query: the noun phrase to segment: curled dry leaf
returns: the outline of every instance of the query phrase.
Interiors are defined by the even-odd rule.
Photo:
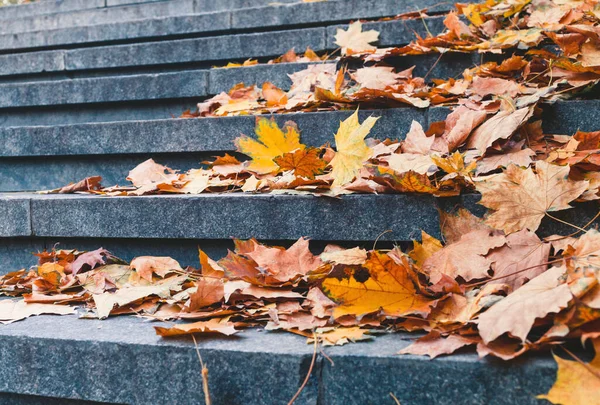
[[[207,321],[201,321],[192,323],[180,324],[176,324],[170,327],[161,327],[155,326],[156,334],[163,337],[168,337],[185,335],[197,333],[215,333],[229,336],[237,333],[233,323],[229,322],[229,318],[213,318]]]
[[[539,275],[511,294],[496,303],[489,309],[479,316],[478,323],[479,333],[484,343],[488,344],[506,333],[522,342],[525,341],[536,319],[544,317],[551,313],[555,313],[566,307],[573,297],[564,279],[566,267],[554,267]]]
[[[152,281],[153,274],[157,274],[158,276],[163,277],[174,271],[183,272],[183,270],[177,261],[169,257],[140,256],[131,261],[130,267],[134,270],[145,280]]]
[[[398,352],[401,354],[428,355],[432,359],[441,355],[451,354],[461,348],[475,344],[479,341],[477,338],[454,334],[444,337],[438,331],[434,331],[423,337],[420,338],[410,345]]]
[[[545,215],[550,212],[571,208],[569,203],[574,200],[588,188],[588,181],[575,181],[568,179],[569,167],[549,164],[543,161],[537,161],[534,172],[531,168],[524,169],[511,164],[504,172],[476,182],[476,189],[483,195],[480,203],[493,211],[486,220],[486,224],[495,228],[504,230],[507,234],[524,229],[536,231]]]
[[[46,314],[62,315],[75,314],[75,308],[70,306],[41,303],[29,303],[29,304],[22,300],[16,300],[4,299],[0,301],[0,323],[7,324],[27,318],[31,316]]]

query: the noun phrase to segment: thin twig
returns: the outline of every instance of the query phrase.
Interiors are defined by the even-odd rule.
[[[401,405],[400,401],[398,399],[394,394],[390,392],[389,395],[390,395],[397,405]]]
[[[317,332],[313,332],[314,344],[314,349],[312,359],[306,376],[305,379],[300,387],[296,393],[293,397],[289,402],[288,405],[292,405],[298,398],[301,393],[307,384],[312,373],[313,368],[316,361],[318,345],[318,339],[316,333]]]
[[[194,334],[191,335],[195,345],[196,352],[202,368],[202,372],[201,373],[202,377],[203,389],[205,401],[205,405],[211,405],[211,400],[209,391],[208,376],[208,370],[204,363],[197,343]]]
[[[584,362],[577,356],[569,350],[563,346],[559,346],[570,356],[576,361],[586,368],[590,373],[599,379],[600,379],[600,373],[593,369],[589,364]],[[598,353],[595,354],[598,355]]]
[[[572,227],[579,230],[580,231],[586,233],[589,231],[576,225],[570,223],[559,218],[553,216],[547,212],[544,213],[550,218],[555,220],[556,221]]]
[[[371,250],[376,250],[376,245],[378,241],[381,237],[387,233],[391,233],[393,231],[391,230],[385,230],[379,234],[375,240],[373,245],[373,249]]]

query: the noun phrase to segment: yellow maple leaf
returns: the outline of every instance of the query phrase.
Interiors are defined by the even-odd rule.
[[[371,157],[372,151],[365,142],[365,138],[368,134],[379,117],[369,117],[360,124],[358,118],[358,108],[351,116],[342,122],[335,136],[335,142],[337,151],[334,157],[330,163],[332,167],[333,187],[345,185],[354,179],[367,160]]]
[[[511,164],[504,172],[476,183],[476,189],[483,195],[480,203],[494,212],[486,219],[486,224],[497,229],[502,229],[508,234],[522,229],[537,230],[544,216],[550,212],[573,208],[568,204],[581,195],[588,187],[588,181],[573,181],[568,178],[570,167],[553,165],[543,161],[537,161],[535,173],[531,168],[524,169]]]
[[[338,29],[335,36],[336,41],[335,43],[341,47],[342,56],[346,54],[350,51],[355,52],[359,52],[377,49],[369,43],[377,41],[379,36],[379,32],[375,30],[362,31],[362,24],[360,21],[356,21],[348,26],[348,30]]]
[[[570,405],[599,405],[600,403],[600,371],[600,338],[593,340],[596,355],[590,363],[584,364],[573,360],[566,360],[554,355],[558,365],[557,379],[553,386],[547,394],[538,396],[539,399],[545,399],[555,404]]]
[[[298,150],[292,153],[287,153],[274,159],[275,163],[284,171],[293,170],[295,175],[310,179],[314,179],[316,175],[321,174],[327,165],[327,163],[319,157],[321,150],[316,148],[308,148],[304,149]]]
[[[374,251],[362,268],[354,272],[351,277],[340,279],[331,277],[324,280],[322,285],[329,298],[341,304],[333,309],[333,317],[338,318],[345,315],[352,315],[361,316],[382,310],[387,316],[401,316],[411,314],[425,314],[429,312],[432,302],[418,293],[409,275],[410,265],[407,258],[402,255],[400,264],[386,254]]]
[[[252,159],[248,167],[248,169],[257,173],[265,174],[279,170],[279,166],[275,163],[273,159],[286,153],[289,153],[299,149],[304,149],[306,146],[300,143],[300,135],[296,127],[290,124],[286,124],[284,128],[285,132],[281,130],[275,121],[264,118],[258,120],[255,130],[258,140],[253,139],[246,136],[238,137],[235,142],[238,151],[251,157]]]

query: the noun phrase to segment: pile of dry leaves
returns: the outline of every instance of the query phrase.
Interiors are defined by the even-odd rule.
[[[336,35],[342,56],[338,64],[319,63],[291,76],[293,87],[287,93],[267,82],[260,89],[242,84],[199,105],[199,112],[185,116],[213,116],[349,109],[357,111],[340,124],[333,147],[302,145],[299,130],[292,122],[282,128],[269,118],[257,118],[256,138],[243,136],[236,140],[237,151],[250,158],[244,162],[228,154],[182,174],[150,160],[130,171],[131,186],[102,188],[97,176],[49,193],[85,192],[109,196],[236,191],[338,196],[350,193],[426,193],[440,197],[479,192],[489,213],[481,219],[464,210],[442,216],[443,242],[425,233],[409,251],[348,249],[330,245],[319,255],[312,254],[305,238],[288,248],[264,246],[255,240],[235,241],[235,250],[216,263],[200,251],[200,269],[182,267],[169,257],[139,257],[127,264],[103,249],[88,252],[62,250],[39,253],[39,265],[1,277],[0,294],[25,297],[23,301],[0,300],[0,321],[9,322],[39,313],[73,313],[70,303],[84,307],[88,316],[101,318],[128,313],[153,319],[194,321],[155,329],[162,337],[208,331],[225,334],[256,325],[293,332],[331,345],[371,338],[373,334],[397,331],[423,331],[428,334],[401,352],[436,357],[472,345],[480,355],[510,360],[528,351],[548,349],[575,339],[593,344],[600,353],[600,233],[586,224],[571,224],[575,233],[541,239],[536,233],[543,218],[564,222],[553,213],[600,198],[600,131],[562,135],[543,134],[538,104],[590,91],[600,78],[600,7],[595,0],[491,0],[479,5],[459,5],[458,10],[470,24],[453,12],[446,16],[447,32],[436,37],[421,38],[402,48],[376,49],[377,31],[363,31],[358,21]],[[425,129],[415,121],[402,141],[366,139],[378,118],[370,117],[359,123],[357,106],[376,107],[448,105],[454,108],[444,122],[435,122]],[[393,58],[435,52],[493,52],[499,59],[465,71],[462,79],[434,80],[433,84],[412,76],[412,70],[396,71]],[[588,403],[600,390],[600,354],[591,363],[559,359],[558,381],[545,398],[555,403],[571,404]]]

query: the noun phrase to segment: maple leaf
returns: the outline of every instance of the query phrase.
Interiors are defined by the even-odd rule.
[[[286,153],[281,156],[276,157],[274,161],[283,171],[292,170],[296,176],[304,177],[310,179],[314,179],[317,174],[322,174],[327,164],[326,162],[319,157],[320,149],[314,148],[308,148],[304,149],[299,149],[291,153]]]
[[[401,257],[400,263],[396,263],[389,255],[373,251],[362,270],[355,271],[351,277],[340,279],[333,277],[326,278],[322,284],[327,296],[340,304],[333,311],[333,316],[337,318],[347,315],[354,315],[359,316],[381,311],[388,316],[401,316],[411,314],[424,314],[428,313],[433,302],[420,295],[417,291],[409,275],[410,267],[407,257]]]
[[[536,319],[545,317],[550,313],[556,313],[567,306],[572,297],[569,287],[563,280],[566,268],[562,266],[552,268],[534,278],[516,291],[496,303],[479,317],[478,324],[479,333],[486,345],[506,333],[524,343]]]
[[[65,315],[76,313],[74,307],[42,303],[31,303],[29,304],[22,300],[11,300],[5,299],[0,301],[0,323],[7,324],[27,318],[31,316],[44,314]]]
[[[266,101],[267,107],[272,107],[281,106],[287,104],[288,100],[286,93],[280,89],[276,86],[269,82],[264,82],[262,88],[262,93],[263,97]]]
[[[526,148],[521,150],[507,152],[500,154],[486,157],[478,161],[477,164],[476,174],[482,174],[490,172],[502,167],[507,167],[512,164],[524,167],[528,167],[533,161],[532,157],[537,154],[532,149]]]
[[[106,249],[100,248],[99,249],[81,254],[77,258],[70,266],[70,270],[74,276],[84,269],[90,270],[94,268],[98,265],[102,265],[105,264],[105,260],[109,259],[114,258]]]
[[[421,238],[422,242],[413,241],[413,249],[408,253],[409,257],[413,260],[418,268],[421,268],[424,263],[428,259],[434,254],[443,248],[441,242],[437,239],[431,236],[424,231],[421,231],[422,236]]]
[[[379,117],[369,117],[360,124],[358,118],[358,108],[352,115],[342,122],[335,136],[335,142],[337,151],[330,163],[332,170],[331,174],[334,179],[332,187],[341,186],[351,182],[357,175],[364,164],[371,156],[372,151],[365,142],[365,138],[368,134]]]
[[[315,331],[317,339],[323,346],[333,346],[335,345],[340,346],[348,343],[372,339],[368,330],[362,329],[358,326],[351,327],[323,328],[317,328]],[[314,342],[314,337],[308,338],[307,343],[310,344]]]
[[[543,243],[534,232],[525,229],[506,236],[506,245],[492,251],[486,258],[492,262],[492,269],[494,272],[494,279],[499,279],[500,283],[510,286],[510,292],[515,290],[522,286],[525,282],[534,278],[546,270],[551,245],[548,243]]]
[[[158,164],[152,159],[149,159],[137,166],[129,172],[127,179],[132,182],[134,186],[139,187],[150,186],[159,183],[170,183],[179,178],[175,171],[165,166]]]
[[[140,256],[132,260],[130,264],[131,268],[135,270],[142,278],[151,282],[154,272],[161,277],[163,277],[174,270],[183,272],[183,270],[177,261],[169,257]]]
[[[472,110],[464,106],[459,106],[452,111],[446,118],[444,127],[444,131],[439,141],[432,146],[432,149],[443,153],[447,153],[452,151],[465,142],[473,130],[487,118],[487,111]]]
[[[496,141],[500,139],[507,139],[522,125],[530,118],[533,112],[533,107],[526,107],[513,111],[501,111],[491,118],[486,121],[471,134],[467,143],[467,147],[471,149],[476,149],[480,154],[484,154],[487,148],[491,146]]]
[[[281,130],[275,121],[264,118],[260,118],[257,122],[255,132],[257,136],[257,140],[244,136],[237,138],[235,142],[238,152],[248,155],[252,159],[248,167],[249,170],[262,174],[271,173],[279,170],[279,166],[272,160],[277,157],[294,151],[298,149],[304,149],[306,146],[300,143],[300,135],[296,127],[290,123],[286,123],[284,127],[285,132]]]
[[[155,285],[135,286],[125,286],[112,293],[107,292],[100,294],[94,294],[93,299],[96,307],[98,318],[103,319],[109,316],[115,306],[121,307],[152,295],[158,296],[162,298],[169,298],[171,294],[171,290],[176,291],[181,289],[181,284],[186,280],[187,276],[178,276],[163,280]]]
[[[201,272],[204,277],[217,278],[224,278],[224,269],[219,266],[217,262],[208,257],[208,255],[200,249],[198,249],[199,259],[200,264],[201,268]]]
[[[549,164],[543,161],[537,161],[535,173],[531,168],[523,169],[517,166],[511,165],[502,173],[491,176],[485,180],[476,182],[476,189],[483,195],[480,204],[494,211],[486,220],[486,224],[495,228],[504,230],[508,234],[522,229],[537,230],[544,216],[551,212],[572,208],[568,203],[574,200],[586,190],[589,183],[585,181],[573,181],[568,179],[569,167]]]
[[[335,43],[341,47],[342,56],[350,53],[357,53],[365,51],[375,50],[377,48],[373,46],[370,43],[377,41],[379,36],[379,32],[375,30],[362,31],[362,24],[360,21],[356,21],[349,25],[347,32],[338,28],[335,37]]]
[[[234,329],[234,324],[229,321],[229,318],[212,318],[211,320],[184,324],[177,324],[170,327],[163,327],[155,326],[155,330],[158,336],[167,337],[186,335],[197,333],[216,333],[228,336],[235,334],[238,331]]]
[[[197,310],[214,304],[222,301],[224,297],[224,287],[222,279],[217,279],[204,277],[196,282],[196,290],[189,293],[189,301],[186,304],[185,308],[189,313]]]
[[[38,274],[45,280],[54,286],[58,286],[61,282],[61,281],[65,276],[64,267],[60,265],[55,263],[47,262],[38,267]]]
[[[434,173],[436,169],[436,165],[430,156],[421,154],[405,153],[398,154],[394,154],[380,158],[380,160],[387,163],[391,169],[400,174],[412,171],[413,172],[421,175]]]
[[[295,280],[298,276],[304,276],[322,265],[321,259],[310,252],[308,239],[301,238],[288,249],[268,247],[261,244],[256,244],[253,250],[245,253],[245,255],[254,260],[257,264],[268,277],[274,279],[275,282],[284,283]]]
[[[438,331],[433,331],[421,338],[420,338],[407,347],[399,351],[398,354],[428,355],[432,359],[441,355],[454,353],[457,349],[477,343],[478,339],[457,334],[452,334],[447,337],[443,337]]]
[[[558,368],[556,381],[548,393],[544,395],[540,395],[536,398],[545,399],[555,404],[570,405],[579,405],[583,404],[592,405],[596,405],[600,404],[600,398],[597,396],[600,391],[600,339],[595,339],[592,341],[595,351],[595,356],[591,362],[582,364],[580,361],[572,360],[566,360],[554,355]]]
[[[380,165],[369,170],[372,175],[372,180],[385,185],[399,192],[406,193],[412,193],[435,194],[440,190],[431,184],[431,182],[426,174],[421,174],[411,171],[399,173],[392,169]]]
[[[328,246],[325,250],[320,256],[323,261],[346,265],[360,265],[364,264],[367,259],[367,250],[357,247],[349,249],[333,249]]]
[[[413,120],[410,129],[405,138],[402,144],[402,152],[407,153],[422,154],[424,155],[429,154],[435,138],[434,136],[427,136],[422,127],[421,124]]]
[[[453,278],[461,277],[465,281],[484,278],[489,276],[488,272],[492,262],[486,256],[490,250],[504,245],[506,242],[505,236],[486,230],[476,230],[462,236],[459,241],[448,245],[442,249],[438,250],[425,260],[421,268],[425,273],[429,275],[430,282],[435,284],[441,280],[444,275]]]
[[[387,87],[394,86],[397,82],[400,76],[399,74],[395,73],[393,67],[375,66],[367,67],[358,69],[350,76],[363,88],[379,90],[385,90]]]

